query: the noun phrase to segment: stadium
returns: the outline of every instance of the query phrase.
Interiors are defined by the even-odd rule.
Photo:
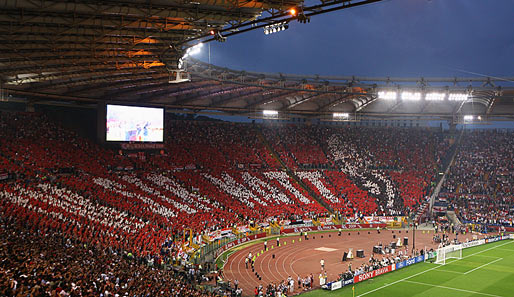
[[[514,79],[512,75],[512,49],[511,32],[504,23],[513,4],[500,0],[493,9],[477,0],[465,4],[440,0],[229,1],[107,0],[103,1],[9,0],[0,2],[0,296],[308,296],[514,296]],[[420,24],[421,12],[433,13],[442,19],[426,18],[431,27],[446,26],[444,18],[457,7],[464,15],[494,15],[488,28],[483,21],[454,15],[449,18],[486,27],[473,33],[479,50],[491,51],[490,57],[473,55],[472,46],[454,55],[448,50],[416,43],[397,32],[383,37],[402,44],[391,57],[388,43],[377,45],[391,23],[415,36],[419,34],[407,24]],[[405,53],[412,48],[469,63],[471,71],[441,67],[433,60],[421,61],[415,52],[405,58]],[[330,51],[350,50],[365,39],[362,51],[335,58]],[[423,75],[412,75],[400,61],[412,59]],[[343,26],[352,37],[329,36],[333,27]],[[462,36],[453,36],[450,29],[433,33],[466,44]],[[384,28],[365,29],[373,15]],[[405,9],[398,19],[386,14],[401,7]],[[376,63],[378,59],[399,63],[397,67]],[[361,76],[343,72],[356,66]],[[419,13],[415,22],[404,11]],[[355,21],[351,28],[343,17]],[[501,52],[492,51],[497,41]],[[240,65],[255,65],[242,71]]]

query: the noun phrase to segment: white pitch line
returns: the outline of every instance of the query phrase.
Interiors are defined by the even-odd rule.
[[[378,288],[371,290],[360,295],[357,296],[359,297],[364,296],[371,293],[382,289],[400,282],[407,280],[411,278],[425,273],[444,266],[438,266],[420,272],[402,279],[396,281],[389,284],[387,284]],[[461,258],[463,259],[482,253],[502,246],[513,243],[513,241],[509,241],[509,242],[490,248],[471,254]],[[457,261],[461,259],[456,260]]]
[[[408,281],[408,280],[404,282],[410,283],[428,286],[440,288],[445,289],[452,290],[469,293],[481,295],[496,297],[502,297],[502,296],[485,293],[462,289],[444,286],[437,285],[419,282],[413,281]]]
[[[464,273],[465,274],[467,274],[477,270],[486,266],[492,264],[501,260],[503,260],[503,258],[499,258],[499,259],[494,260],[488,263],[482,265],[471,270]]]

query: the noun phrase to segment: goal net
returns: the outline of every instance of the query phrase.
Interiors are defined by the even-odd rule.
[[[462,259],[462,245],[452,245],[448,246],[437,249],[436,261],[435,262],[436,264],[440,264],[445,265],[447,259],[452,259],[450,258],[458,259]]]

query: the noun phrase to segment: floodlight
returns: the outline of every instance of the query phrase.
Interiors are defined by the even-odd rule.
[[[463,117],[464,121],[472,121],[474,119],[473,115],[464,115]]]
[[[278,111],[274,110],[263,110],[263,115],[268,116],[274,116],[278,115]]]
[[[411,101],[419,101],[421,98],[421,93],[419,92],[408,92],[404,91],[401,96],[402,100]]]
[[[276,33],[282,31],[283,31],[289,28],[288,22],[286,21],[278,23],[268,25],[263,28],[264,30],[264,34],[268,35],[269,34]]]
[[[448,97],[448,100],[453,101],[464,101],[468,99],[468,95],[464,93],[450,93]]]
[[[187,53],[190,55],[195,55],[199,53],[200,53],[201,49],[203,45],[203,43],[199,43],[193,46],[194,47],[189,48]]]
[[[446,96],[446,94],[444,93],[427,93],[425,96],[425,100],[428,101],[443,101]]]
[[[349,118],[349,113],[333,113],[333,117],[336,118],[345,118],[345,119]]]
[[[291,15],[295,16],[296,14],[296,9],[295,8],[291,8],[289,11]]]
[[[393,100],[397,99],[397,94],[396,92],[388,91],[380,91],[382,92],[378,92],[378,96],[380,99],[389,100]]]

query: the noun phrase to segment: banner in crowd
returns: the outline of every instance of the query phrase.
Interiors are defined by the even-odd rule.
[[[257,234],[246,237],[230,242],[216,250],[215,257],[216,258],[220,256],[223,252],[236,246],[249,241],[265,237],[267,233],[260,233],[258,234]]]
[[[248,226],[244,225],[242,226],[237,226],[236,229],[238,233],[245,233],[251,231]]]
[[[331,225],[333,224],[332,219],[332,217],[328,217],[326,218],[321,218],[319,219],[319,223],[325,225]]]
[[[220,239],[227,237],[233,237],[234,235],[231,228],[222,228],[224,229],[213,231],[208,233],[208,237],[210,241],[212,241]]]
[[[330,230],[349,229],[353,229],[376,228],[385,228],[387,224],[383,223],[379,223],[377,224],[354,224],[336,225],[314,226],[297,227],[293,226],[284,227],[280,232],[283,234],[293,233],[306,232],[317,231]]]
[[[397,217],[393,216],[364,216],[364,220],[365,220],[369,223],[376,223],[374,222],[381,223],[401,222],[404,220],[404,217],[398,216]]]
[[[0,180],[4,180],[8,179],[9,176],[8,173],[0,173]]]

